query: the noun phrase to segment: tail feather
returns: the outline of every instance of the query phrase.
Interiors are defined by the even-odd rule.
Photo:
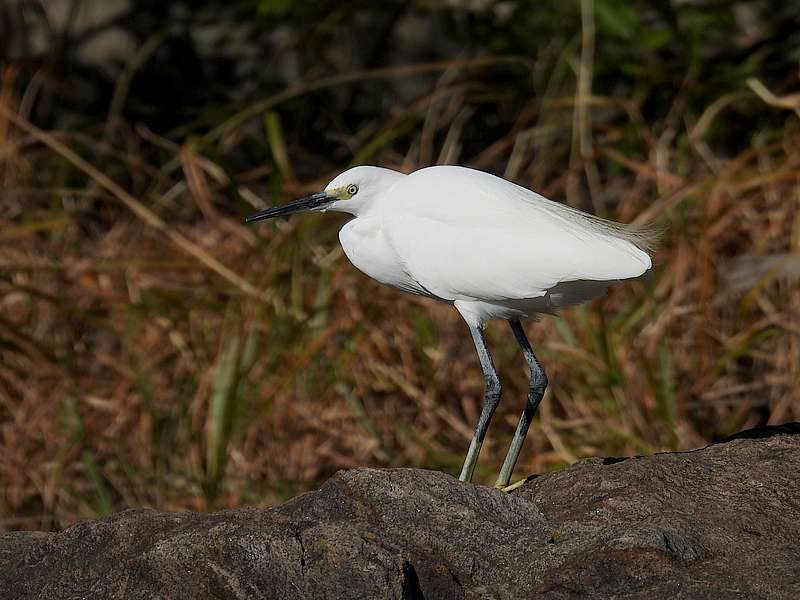
[[[527,200],[535,199],[537,207],[566,222],[580,225],[584,230],[625,240],[632,243],[645,252],[654,251],[665,228],[652,221],[642,224],[623,224],[590,214],[568,205],[550,200],[534,192],[527,192],[533,196],[528,196]]]
[[[630,224],[626,225],[614,224],[623,228],[625,232],[624,238],[630,241],[644,251],[651,252],[657,249],[659,243],[666,229],[664,225],[658,224],[654,221],[650,221],[640,225],[636,225]]]

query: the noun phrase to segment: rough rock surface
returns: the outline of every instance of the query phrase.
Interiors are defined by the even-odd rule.
[[[800,423],[748,432],[701,450],[626,459],[589,459],[555,473],[533,478],[510,495],[485,487],[460,483],[449,475],[430,471],[361,469],[339,473],[319,489],[272,509],[245,509],[206,514],[129,510],[102,520],[80,523],[59,533],[13,533],[0,537],[0,598],[95,599],[178,598],[562,598],[595,597],[632,598],[800,598]]]

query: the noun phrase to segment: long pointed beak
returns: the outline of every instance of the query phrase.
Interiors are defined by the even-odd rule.
[[[333,202],[336,198],[328,195],[326,192],[320,192],[299,199],[290,203],[265,209],[246,218],[247,223],[254,222],[275,217],[289,215],[295,213],[317,209]]]

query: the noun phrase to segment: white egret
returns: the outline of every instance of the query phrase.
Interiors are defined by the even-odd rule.
[[[486,381],[483,406],[460,476],[461,481],[470,481],[492,416],[501,398],[501,385],[483,335],[484,325],[492,318],[507,319],[531,371],[528,399],[497,481],[498,488],[507,486],[533,416],[549,382],[525,335],[520,321],[537,313],[554,313],[560,308],[598,297],[612,284],[644,275],[653,266],[648,252],[655,237],[651,229],[625,225],[601,219],[547,199],[537,193],[487,173],[458,166],[433,166],[407,174],[372,166],[356,166],[335,177],[323,191],[285,205],[268,208],[248,217],[249,222],[305,211],[341,211],[354,216],[340,229],[339,238],[345,253],[355,267],[384,284],[449,303],[457,309],[470,329]]]

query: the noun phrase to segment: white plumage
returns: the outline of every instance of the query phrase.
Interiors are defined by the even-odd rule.
[[[651,241],[646,230],[636,229],[593,217],[487,173],[457,166],[428,167],[407,175],[373,167],[356,167],[335,178],[325,189],[331,191],[355,182],[364,198],[358,205],[344,203],[330,207],[357,215],[342,228],[339,239],[349,259],[359,269],[379,281],[409,291],[454,303],[464,316],[481,325],[491,317],[526,317],[597,297],[609,284],[643,275],[651,266],[651,259],[645,250]]]
[[[354,216],[341,229],[339,239],[348,259],[359,269],[376,280],[408,292],[425,295],[455,305],[470,328],[487,382],[484,406],[461,473],[461,480],[470,480],[490,419],[500,399],[501,387],[482,333],[486,321],[494,317],[508,319],[531,370],[531,387],[527,403],[497,482],[500,487],[507,485],[532,418],[548,382],[524,334],[519,320],[598,297],[612,284],[641,277],[653,266],[648,251],[656,238],[654,229],[628,226],[601,219],[547,199],[534,192],[490,174],[458,166],[428,167],[407,175],[380,167],[358,166],[339,174],[322,192],[286,205],[265,209],[247,220],[252,221],[309,210],[346,212]]]

